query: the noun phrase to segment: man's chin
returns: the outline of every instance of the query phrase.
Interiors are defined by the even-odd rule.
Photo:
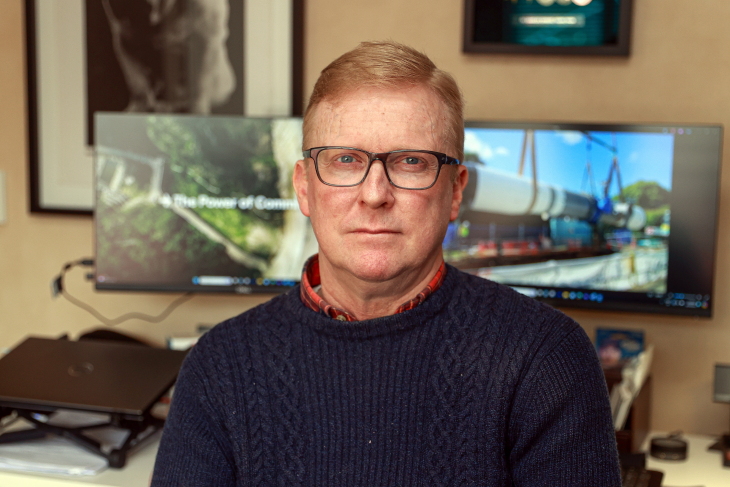
[[[419,276],[425,271],[433,267],[432,258],[426,257],[419,258],[413,256],[418,252],[403,245],[385,245],[373,246],[351,245],[337,250],[347,250],[342,252],[328,253],[326,249],[320,248],[320,269],[324,267],[334,273],[333,277],[338,280],[342,279],[347,280],[354,278],[365,283],[384,283],[404,278],[408,281]]]
[[[352,275],[361,281],[371,283],[383,283],[391,280],[395,278],[400,274],[392,269],[386,269],[358,268],[356,269],[349,269]]]
[[[355,277],[362,281],[374,283],[389,281],[396,278],[406,272],[411,266],[401,261],[397,255],[389,255],[389,253],[379,252],[374,252],[368,255],[360,255],[350,261],[343,263],[348,272]]]

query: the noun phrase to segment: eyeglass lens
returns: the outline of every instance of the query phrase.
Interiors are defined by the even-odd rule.
[[[434,183],[439,171],[438,157],[430,153],[415,151],[389,153],[384,163],[388,174],[393,184],[408,189],[417,189],[427,187]],[[358,184],[362,181],[368,169],[369,157],[368,153],[351,149],[333,148],[320,150],[317,156],[317,163],[320,177],[328,184],[345,186]]]

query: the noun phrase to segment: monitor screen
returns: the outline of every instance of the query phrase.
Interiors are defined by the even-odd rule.
[[[712,309],[722,127],[716,126],[666,125],[621,125],[467,122],[464,159],[470,175],[458,219],[450,224],[444,242],[445,261],[463,270],[505,284],[556,307],[576,307],[711,316]],[[212,116],[102,113],[96,116],[96,289],[236,292],[282,292],[299,283],[303,263],[319,249],[308,219],[300,213],[290,180],[294,164],[301,157],[302,119],[274,119]]]
[[[507,285],[551,305],[711,316],[712,309],[722,127],[682,125],[678,126],[493,123],[471,122],[466,127],[464,161],[470,173],[459,219],[450,226],[443,246],[446,261],[464,270]]]
[[[307,218],[299,210],[291,182],[294,164],[301,158],[302,119],[262,119],[240,117],[101,113],[96,115],[96,289],[238,292],[280,292],[297,285],[305,259],[317,251],[317,244]]]

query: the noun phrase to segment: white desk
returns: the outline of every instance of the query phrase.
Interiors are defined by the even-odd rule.
[[[694,487],[698,486],[711,487],[730,487],[730,467],[722,467],[721,453],[717,451],[708,451],[707,448],[715,442],[716,438],[699,435],[683,435],[683,439],[688,442],[688,458],[684,461],[667,461],[655,459],[648,454],[650,439],[656,436],[666,436],[665,433],[651,432],[641,449],[647,453],[646,469],[664,472],[663,486],[672,487]]]
[[[36,474],[12,473],[0,470],[0,487],[143,487],[149,484],[159,443],[159,438],[130,455],[126,467],[120,470],[108,469],[97,476],[81,477],[65,477]],[[730,467],[721,467],[721,453],[714,451],[707,451],[708,447],[716,441],[713,437],[698,435],[684,435],[683,438],[689,442],[688,460],[679,462],[672,462],[655,459],[647,454],[647,469],[665,472],[663,485],[669,487],[730,487]],[[643,450],[649,452],[649,439],[662,433],[652,432],[643,446]]]
[[[77,477],[37,474],[15,473],[0,470],[0,487],[145,487],[149,485],[159,443],[159,433],[157,433],[158,438],[145,445],[139,450],[134,452],[129,455],[125,468],[117,470],[113,469],[108,469],[98,475]]]

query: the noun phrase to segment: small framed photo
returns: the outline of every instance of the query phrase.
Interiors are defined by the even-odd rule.
[[[469,53],[545,54],[552,55],[593,55],[628,56],[630,52],[632,0],[465,0],[463,51]]]
[[[644,349],[644,332],[639,330],[622,330],[598,328],[596,331],[596,346],[600,361],[604,367],[610,367],[619,365],[624,363],[630,359],[638,356]]]

